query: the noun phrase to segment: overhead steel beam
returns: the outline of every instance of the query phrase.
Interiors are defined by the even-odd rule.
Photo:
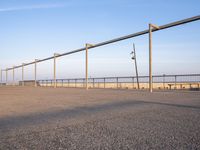
[[[145,30],[131,34],[117,38],[110,40],[104,42],[98,43],[90,47],[87,48],[89,49],[102,46],[113,43],[121,41],[135,37],[147,34],[149,33],[149,29]],[[196,16],[189,18],[178,21],[163,25],[159,26],[159,29],[154,28],[153,30],[152,28],[152,32],[169,28],[180,25],[195,21],[200,20],[200,15]],[[56,57],[60,57],[63,56],[68,55],[79,52],[86,50],[86,47],[82,47],[84,48],[81,48],[68,52],[61,54],[58,56]],[[54,59],[54,56],[49,57],[44,59],[40,59],[38,62],[42,62],[47,60]],[[24,64],[24,66],[26,66],[31,65],[35,63],[35,61],[32,62]],[[19,68],[23,66],[21,65],[17,66],[15,68]],[[8,70],[12,70],[13,68],[8,68]]]

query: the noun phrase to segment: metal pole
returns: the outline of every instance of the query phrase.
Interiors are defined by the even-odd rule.
[[[54,53],[54,88],[56,88],[56,58]]]
[[[149,24],[149,91],[152,92],[153,90],[152,82],[153,84],[152,79],[152,27],[153,29],[157,29],[157,30],[161,28],[157,26],[152,24]]]
[[[35,76],[35,87],[37,87],[37,61],[39,60],[35,59],[35,74],[34,72]]]
[[[15,84],[15,69],[14,71],[15,67],[14,65],[13,70],[13,87]]]
[[[165,90],[165,74],[163,74],[163,87]]]
[[[8,76],[8,70],[6,68],[6,84],[7,86]]]
[[[1,87],[3,83],[2,82],[3,82],[2,80],[3,76],[2,78],[3,73],[2,75],[2,68],[1,70]]]
[[[85,66],[86,64],[85,69],[86,67],[85,73],[85,77],[86,79],[85,80],[86,84],[85,82],[86,86],[86,90],[88,90],[88,44],[86,44],[86,55],[85,53],[86,58],[86,62]]]
[[[96,44],[90,47],[91,48],[99,47],[102,46],[113,43],[117,42],[131,38],[139,36],[150,33],[148,28],[147,30],[145,30],[135,33],[120,37],[106,41],[99,43]],[[160,28],[158,29],[152,29],[152,32],[169,28],[180,25],[195,21],[200,20],[200,15],[199,15],[189,18],[174,22],[160,26]],[[59,57],[72,54],[75,53],[83,51],[87,48],[84,47],[82,48],[81,48],[68,52],[61,54],[57,57]],[[55,58],[53,57],[55,56],[50,56],[50,57],[39,60],[38,62],[41,62]],[[34,62],[29,62],[31,63],[26,63],[25,66],[30,65],[36,63]],[[23,66],[21,65],[17,66],[14,68],[19,68]],[[11,68],[8,69],[11,70]]]
[[[85,57],[86,57],[86,61],[85,66],[86,64],[85,69],[86,69],[85,72],[85,78],[86,90],[88,90],[88,49],[94,45],[86,43],[85,48],[86,52]]]
[[[117,82],[117,90],[118,88],[118,77],[116,78]]]
[[[22,65],[22,86],[24,86],[24,62]]]
[[[151,24],[149,24],[149,91],[152,92],[152,35]]]
[[[54,88],[58,87],[57,86],[56,77],[56,57],[60,55],[56,53],[54,53]]]
[[[175,89],[177,89],[176,82],[177,84],[177,76],[175,74]]]
[[[106,82],[105,81],[106,79],[104,77],[104,88],[106,88]]]
[[[134,56],[135,66],[136,72],[137,84],[137,88],[140,89],[139,82],[138,72],[137,65],[136,55],[135,44],[133,43]]]

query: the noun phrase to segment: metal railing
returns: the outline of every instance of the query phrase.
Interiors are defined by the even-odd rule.
[[[192,74],[172,75],[167,75],[163,74],[165,75],[154,75],[152,79],[153,79],[153,89],[189,89],[198,90],[200,87],[200,74]],[[101,88],[128,89],[137,89],[137,86],[136,77],[132,76],[126,76],[122,77],[108,77],[92,78],[88,78],[88,87],[91,88]],[[54,85],[54,79],[42,80],[38,80],[38,84],[41,86],[46,87],[52,87],[56,84],[56,87],[68,87],[81,88],[85,88],[85,78],[72,78],[70,79],[56,79],[56,83]],[[149,87],[149,76],[139,76],[139,83],[141,88],[139,89],[148,89]]]
[[[6,84],[8,84],[7,79],[8,81],[8,71],[12,70],[13,72],[13,85],[15,81],[15,74],[14,76],[15,69],[20,68],[22,68],[22,81],[24,81],[24,67],[30,65],[34,65],[35,63],[35,70],[34,74],[35,78],[35,86],[37,86],[36,79],[37,81],[37,72],[36,74],[37,68],[36,69],[37,63],[38,63],[52,59],[54,60],[54,83],[55,83],[60,80],[58,79],[56,79],[56,58],[64,56],[69,55],[83,51],[87,52],[85,53],[86,57],[85,61],[86,65],[86,69],[85,71],[86,75],[85,79],[79,79],[82,80],[80,81],[85,80],[86,86],[85,85],[86,89],[91,85],[87,85],[90,84],[91,84],[91,79],[88,79],[88,50],[91,49],[102,46],[114,43],[125,40],[135,37],[141,36],[142,35],[149,34],[149,79],[149,89],[151,93],[152,91],[152,84],[153,80],[152,75],[152,32],[154,32],[177,26],[192,22],[200,20],[200,15],[198,15],[193,17],[181,20],[167,24],[159,26],[153,25],[154,24],[149,24],[149,28],[145,30],[131,34],[113,39],[106,41],[94,44],[86,44],[85,47],[74,50],[60,54],[56,53],[55,52],[53,56],[46,57],[48,58],[39,59],[35,59],[34,61],[27,63],[23,63],[20,65],[15,66],[4,69],[1,69],[1,84],[3,84],[2,77],[3,72],[5,72],[6,76]],[[122,77],[116,77],[117,81],[119,78],[121,79]],[[22,82],[22,86],[24,83],[25,82]],[[53,86],[56,87],[56,85]]]

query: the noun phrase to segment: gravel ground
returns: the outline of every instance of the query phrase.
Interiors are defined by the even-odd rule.
[[[83,89],[75,89],[61,88],[55,89],[51,88],[11,87],[0,87],[0,149],[4,150],[9,149],[35,149],[39,150],[52,149],[130,149],[195,149],[200,149],[200,92],[184,91],[168,92],[170,91],[149,93],[145,91],[119,90],[105,89],[91,89],[87,91]]]

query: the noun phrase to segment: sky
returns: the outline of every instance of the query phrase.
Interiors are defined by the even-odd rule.
[[[0,68],[4,69],[24,63],[32,62],[35,59],[42,59],[53,55],[53,53],[63,53],[84,47],[86,42],[94,44],[147,29],[149,23],[160,25],[195,16],[200,15],[200,0],[166,0],[105,0],[98,1],[90,0],[1,0],[0,3],[0,49],[1,53],[0,58]],[[153,33],[153,74],[179,74],[200,73],[200,21],[196,21],[191,23]],[[109,45],[93,49],[89,51],[89,77],[119,76],[130,76],[135,75],[135,69],[130,54],[132,50],[132,44],[135,43],[139,75],[148,75],[148,35],[144,35],[139,37],[134,38]],[[75,54],[62,57],[57,59],[57,78],[79,78],[85,76],[85,53],[81,52]],[[53,78],[53,60],[44,62],[38,64],[38,79],[49,79]],[[25,79],[34,79],[34,65],[25,67]],[[21,69],[15,69],[15,75],[16,80],[21,80]],[[12,81],[12,71],[9,71],[9,80]],[[2,77],[5,81],[5,72]]]

